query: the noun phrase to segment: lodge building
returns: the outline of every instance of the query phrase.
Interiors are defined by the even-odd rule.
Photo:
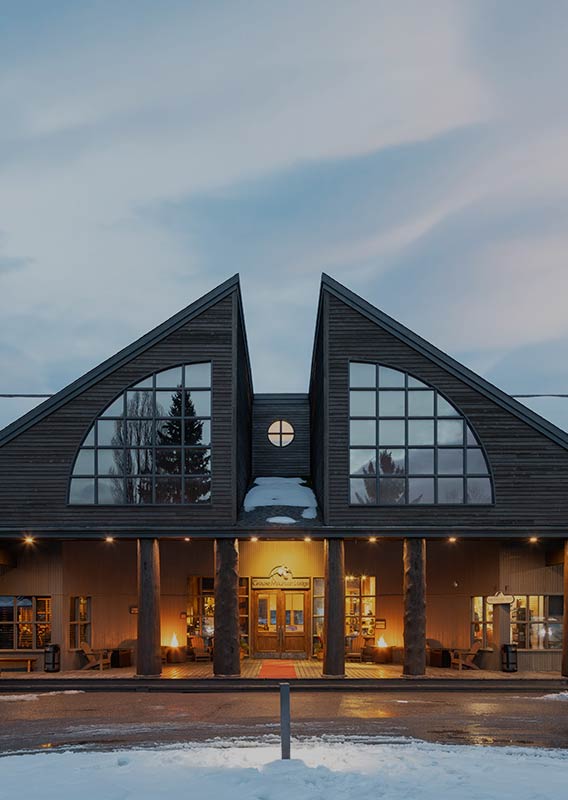
[[[133,646],[138,676],[161,674],[163,646],[201,638],[211,649],[217,676],[239,675],[243,657],[320,660],[323,675],[343,676],[346,658],[382,641],[406,676],[424,674],[430,638],[449,648],[467,648],[478,640],[482,667],[498,668],[501,644],[517,643],[520,669],[568,673],[566,622],[563,600],[568,568],[568,435],[324,274],[321,285],[308,394],[254,394],[239,281],[235,276],[5,428],[0,434],[0,658],[33,654],[38,671],[48,642],[60,644],[64,671],[79,668],[83,641],[95,649]],[[492,603],[501,593],[509,597],[508,603]]]

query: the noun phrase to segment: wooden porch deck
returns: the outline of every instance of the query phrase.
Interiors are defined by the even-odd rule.
[[[3,670],[0,674],[0,682],[23,678],[27,680],[94,679],[135,679],[134,667],[122,668],[63,671],[58,673],[10,671]],[[559,672],[529,672],[505,673],[499,671],[481,670],[465,670],[461,672],[455,669],[448,669],[427,667],[426,677],[431,679],[478,680],[558,680],[562,677]],[[399,679],[403,676],[401,664],[378,665],[369,663],[358,663],[348,662],[346,666],[346,680],[370,680]],[[213,678],[213,666],[211,662],[187,662],[182,664],[164,665],[161,679],[179,680],[208,679]],[[322,679],[322,663],[318,661],[298,660],[292,663],[296,679]],[[241,663],[241,679],[262,679],[260,672],[262,665],[267,664],[267,660],[246,658]],[[274,664],[282,663],[274,660]]]

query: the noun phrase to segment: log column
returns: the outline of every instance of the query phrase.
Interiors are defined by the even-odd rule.
[[[564,580],[563,584],[564,594],[563,634],[562,665],[562,676],[568,677],[568,539],[564,541]]]
[[[215,602],[214,622],[215,626],[214,649],[214,674],[219,677],[240,676],[240,641],[239,618],[239,557],[238,540],[234,538],[215,539],[215,582],[214,586]]]
[[[162,671],[161,656],[160,586],[160,556],[158,539],[137,539],[138,604],[137,629],[137,653],[136,672],[137,676],[160,676]]]
[[[324,543],[325,575],[324,643],[324,652],[323,675],[327,677],[344,677],[345,673],[345,580],[344,539],[326,539]]]
[[[403,559],[404,577],[403,582],[404,604],[404,652],[403,675],[412,677],[425,675],[426,656],[426,540],[422,538],[405,538],[403,545]]]

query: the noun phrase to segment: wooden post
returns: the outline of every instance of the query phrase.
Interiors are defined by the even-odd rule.
[[[238,540],[234,538],[215,539],[215,582],[214,586],[215,600],[214,622],[215,626],[214,647],[214,674],[219,677],[240,676],[240,641],[239,618],[239,557]]]
[[[422,538],[404,538],[403,553],[404,577],[403,582],[404,604],[404,652],[403,675],[413,677],[425,675],[426,658],[426,540]]]
[[[323,675],[327,677],[344,677],[345,673],[345,582],[344,543],[343,539],[326,539],[324,543],[325,575],[324,643],[324,652]]]
[[[137,539],[138,604],[137,629],[138,633],[137,644],[137,655],[136,672],[137,676],[160,676],[162,671],[161,654],[160,588],[160,556],[158,539]]]
[[[561,676],[568,677],[568,538],[564,542],[564,578],[563,582],[564,596],[563,631],[562,662]]]

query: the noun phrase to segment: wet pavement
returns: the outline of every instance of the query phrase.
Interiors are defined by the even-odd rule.
[[[162,745],[206,740],[211,738],[256,737],[278,733],[278,694],[245,692],[198,694],[168,693],[118,693],[92,692],[62,693],[55,691],[47,694],[1,694],[0,699],[0,753],[73,747],[110,749],[118,747]],[[504,745],[568,748],[568,700],[552,701],[542,699],[544,692],[510,694],[470,692],[407,692],[302,692],[292,696],[292,734],[299,737],[328,734],[341,735],[412,737],[434,742],[457,744]]]

